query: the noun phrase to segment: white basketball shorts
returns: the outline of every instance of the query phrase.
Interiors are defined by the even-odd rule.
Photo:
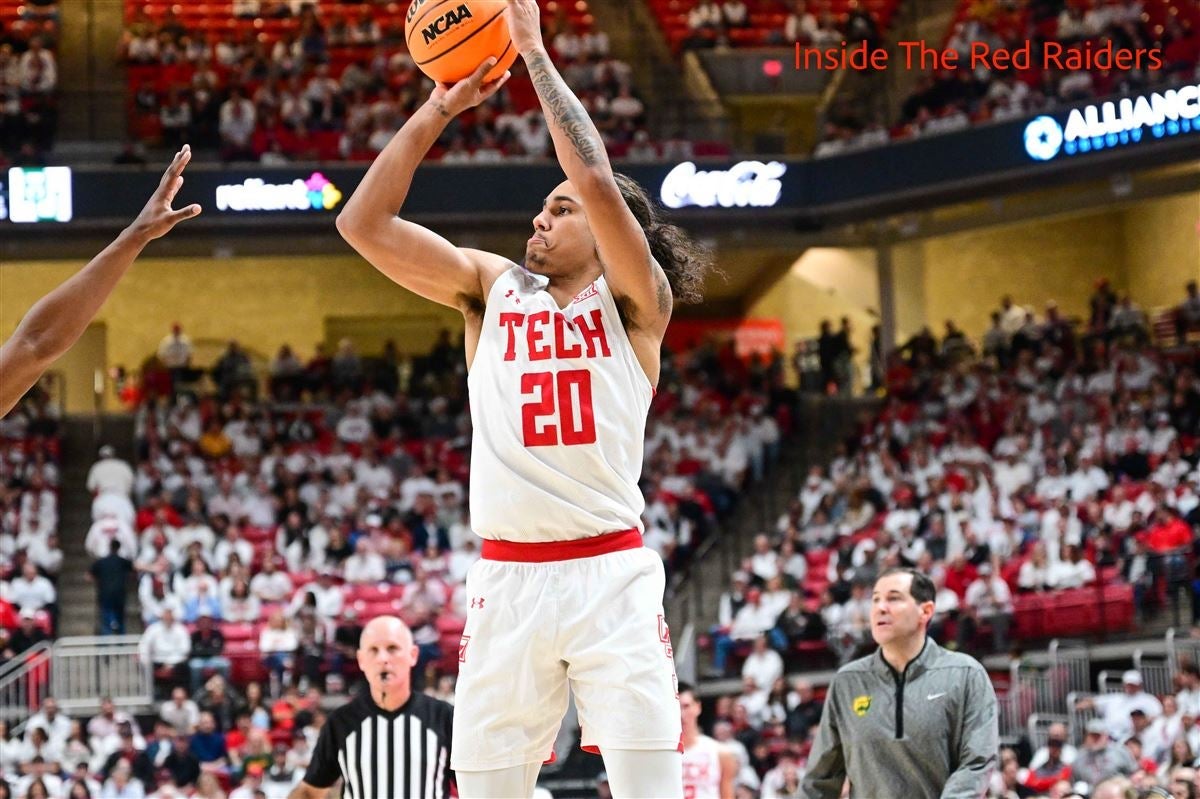
[[[577,541],[529,544],[484,540],[483,558],[472,565],[465,580],[470,604],[459,654],[460,667],[455,699],[451,766],[458,771],[487,771],[548,760],[568,703],[568,684],[574,693],[582,731],[582,748],[595,752],[607,749],[678,750],[681,736],[680,710],[670,635],[663,614],[665,575],[660,556],[642,545],[640,533],[634,529]]]

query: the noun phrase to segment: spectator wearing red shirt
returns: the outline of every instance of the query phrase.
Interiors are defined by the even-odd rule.
[[[1145,534],[1146,543],[1151,552],[1162,555],[1177,554],[1191,545],[1193,538],[1191,528],[1179,515],[1177,509],[1166,507],[1160,507],[1155,514],[1155,523]]]
[[[946,587],[958,594],[961,601],[965,596],[967,587],[978,578],[978,572],[975,566],[968,562],[962,554],[958,554],[947,563],[946,570]]]

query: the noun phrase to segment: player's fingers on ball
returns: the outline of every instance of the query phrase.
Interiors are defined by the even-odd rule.
[[[471,78],[476,84],[482,83],[484,78],[490,70],[494,67],[497,62],[494,57],[488,57],[475,71]]]

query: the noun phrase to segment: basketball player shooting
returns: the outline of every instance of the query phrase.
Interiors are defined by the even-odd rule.
[[[630,179],[613,173],[598,131],[546,55],[535,0],[509,0],[504,13],[514,44],[527,65],[567,180],[552,188],[534,219],[522,267],[497,254],[453,246],[442,237],[399,216],[417,166],[452,117],[490,97],[509,76],[483,82],[495,61],[489,58],[468,80],[438,86],[381,153],[338,218],[338,229],[354,248],[395,283],[463,313],[473,438],[469,503],[473,529],[483,538],[482,557],[466,576],[470,607],[462,640],[451,759],[462,797],[530,797],[542,763],[549,757],[572,689],[578,706],[584,747],[601,754],[616,797],[682,797],[681,722],[669,633],[663,616],[664,570],[658,554],[642,545],[640,474],[646,417],[660,372],[659,349],[675,300],[696,301],[709,261],[678,228],[661,222],[644,191]]]

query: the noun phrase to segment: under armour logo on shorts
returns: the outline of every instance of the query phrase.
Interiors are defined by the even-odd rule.
[[[485,598],[481,597],[473,597],[470,601],[470,608],[475,609],[475,608],[482,609],[484,606]]]

